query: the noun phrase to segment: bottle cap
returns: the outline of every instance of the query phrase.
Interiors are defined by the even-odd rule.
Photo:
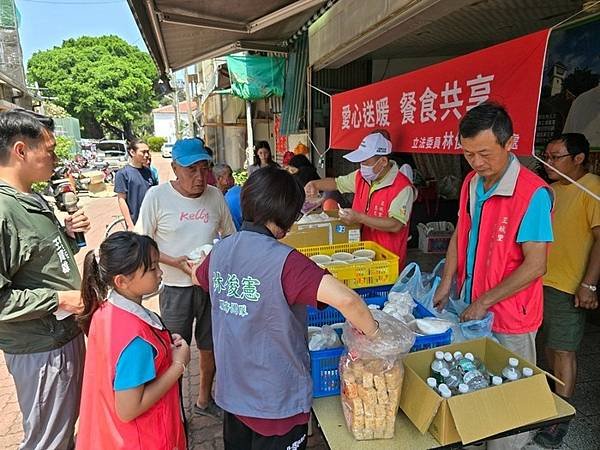
[[[502,384],[502,378],[498,376],[493,376],[492,379],[492,384],[496,386]]]
[[[431,377],[430,377],[428,378],[427,379],[427,383],[429,387],[434,388],[437,386],[437,380],[435,378]]]
[[[450,390],[444,390],[439,392],[443,398],[449,398],[453,395],[452,394]]]
[[[513,381],[517,380],[518,377],[516,372],[512,371],[510,371],[506,373],[506,377],[509,381]]]
[[[443,359],[444,357],[444,353],[441,351],[436,351],[435,354],[435,358],[438,359]]]
[[[522,370],[523,376],[528,377],[532,376],[533,374],[533,369],[528,367],[524,367]]]
[[[463,355],[462,352],[458,351],[455,351],[453,355],[455,360],[459,360]]]
[[[441,391],[445,390],[449,390],[448,386],[444,383],[440,383],[438,386],[438,390]]]
[[[463,394],[467,393],[469,390],[469,386],[467,384],[461,383],[458,387],[459,392]]]
[[[451,362],[453,359],[453,357],[451,353],[450,352],[446,352],[444,355],[444,359],[448,362]]]
[[[443,368],[440,370],[440,374],[445,378],[449,376],[449,370],[447,368]]]
[[[474,359],[475,359],[473,354],[469,352],[468,351],[465,355],[465,358],[470,359],[468,360],[474,361]]]
[[[510,359],[509,357],[509,365],[513,367],[517,367],[519,364],[519,362],[517,358],[515,358],[511,357]]]

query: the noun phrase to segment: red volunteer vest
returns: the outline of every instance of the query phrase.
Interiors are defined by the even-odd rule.
[[[484,293],[496,286],[522,264],[524,258],[521,244],[516,242],[519,228],[533,195],[540,187],[549,187],[542,179],[524,167],[520,166],[513,196],[492,195],[483,205],[474,265],[471,299],[475,302]],[[514,295],[506,298],[489,308],[494,314],[493,332],[506,334],[520,334],[536,331],[541,325],[543,314],[543,302],[542,279],[541,276],[525,288]],[[471,227],[471,218],[469,210],[470,184],[474,181],[475,172],[470,172],[464,181],[461,189],[457,235],[458,260],[457,281],[460,290],[465,283],[468,240]]]
[[[127,423],[121,421],[116,414],[113,384],[117,361],[124,348],[136,337],[140,337],[151,344],[157,352],[155,359],[155,367],[157,377],[163,374],[172,364],[169,331],[155,329],[136,316],[105,301],[94,314],[89,333],[83,381],[79,426],[76,445],[77,450],[116,449],[139,450],[186,450],[186,439],[180,406],[179,387],[177,383],[156,403],[142,415]]]
[[[405,188],[413,185],[406,176],[399,172],[391,185],[377,190],[369,195],[371,186],[364,179],[357,170],[355,184],[356,190],[352,206],[354,210],[365,213],[369,216],[374,217],[388,217],[389,206],[398,194]],[[363,225],[361,231],[361,237],[363,241],[374,241],[399,256],[399,266],[401,270],[404,267],[405,263],[409,230],[409,222],[398,232],[387,232],[374,229]]]

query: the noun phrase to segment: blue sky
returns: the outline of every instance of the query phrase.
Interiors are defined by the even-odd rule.
[[[38,50],[44,50],[61,45],[64,39],[80,37],[84,35],[97,36],[110,34],[118,36],[145,51],[146,47],[135,22],[126,0],[15,0],[21,16],[20,36],[25,67],[30,56]]]

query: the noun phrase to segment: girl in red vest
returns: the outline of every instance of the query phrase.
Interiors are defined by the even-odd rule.
[[[130,232],[117,232],[102,242],[99,252],[91,251],[85,257],[82,287],[84,311],[79,317],[80,326],[89,337],[84,371],[79,429],[76,446],[77,450],[94,449],[185,450],[186,442],[178,382],[190,360],[190,351],[186,342],[178,335],[170,335],[156,314],[142,306],[142,298],[159,291],[162,273],[158,265],[159,253],[156,243],[150,238]]]

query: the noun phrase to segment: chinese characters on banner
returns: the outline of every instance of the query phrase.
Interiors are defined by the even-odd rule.
[[[333,96],[331,106],[331,129],[330,144],[333,149],[355,149],[366,134],[377,129],[387,129],[391,136],[394,151],[432,153],[461,153],[458,132],[459,122],[466,112],[489,99],[503,104],[511,115],[515,131],[514,153],[522,155],[532,154],[541,82],[549,30],[544,30],[517,39],[415,71]]]
[[[281,124],[281,114],[274,114],[274,135],[276,151],[279,155],[285,153],[288,149],[288,143],[287,136],[280,134]]]

